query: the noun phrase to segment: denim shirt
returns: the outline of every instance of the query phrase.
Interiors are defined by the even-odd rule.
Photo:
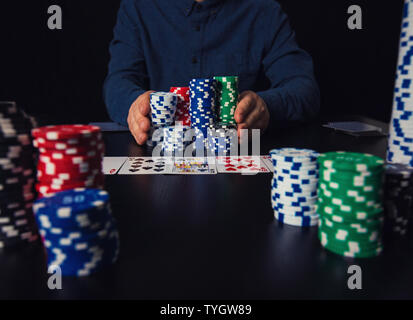
[[[130,105],[146,90],[169,91],[170,86],[188,86],[191,78],[209,78],[215,76],[238,75],[240,92],[247,90],[255,91],[265,100],[270,112],[270,127],[287,120],[302,121],[313,118],[318,112],[320,100],[318,87],[314,77],[312,59],[307,53],[298,47],[287,17],[275,0],[205,0],[201,3],[191,0],[123,0],[119,9],[117,23],[114,29],[114,38],[110,45],[111,57],[108,74],[104,87],[104,97],[110,117],[117,122],[125,126]]]

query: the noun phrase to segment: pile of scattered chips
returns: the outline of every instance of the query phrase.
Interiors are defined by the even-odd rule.
[[[406,0],[404,8],[404,13],[402,23],[399,57],[395,87],[394,101],[387,157],[388,162],[405,164],[413,167],[413,76],[413,2],[410,0]]]
[[[174,156],[183,156],[186,148],[192,141],[187,136],[188,131],[192,129],[187,126],[171,126],[163,128],[162,151],[163,155]]]
[[[237,105],[239,93],[238,88],[238,77],[234,76],[228,76],[226,77],[213,77],[216,81],[218,97],[217,98],[217,111],[220,123],[225,124],[236,125],[236,122],[234,118],[235,112]]]
[[[291,225],[304,227],[317,225],[319,220],[319,216],[316,209],[318,177],[318,166],[317,159],[319,154],[313,150],[289,148],[270,150],[270,154],[274,169],[274,175],[272,180],[271,199],[272,205],[276,219],[280,222]]]
[[[384,161],[378,157],[366,154],[345,152],[331,152],[320,155],[318,159],[320,169],[319,186],[318,212],[320,216],[318,235],[322,245],[329,250],[341,255],[360,258],[377,256],[382,250],[382,232],[383,222],[382,189]]]
[[[86,276],[100,270],[104,267],[112,264],[117,261],[119,250],[119,236],[114,218],[112,216],[109,201],[109,197],[106,191],[95,189],[76,189],[57,193],[52,196],[45,197],[37,200],[33,207],[47,253],[48,266],[59,266],[64,276]]]
[[[34,139],[33,144],[39,151],[39,159],[37,169],[37,174],[38,182],[36,186],[38,193],[42,196],[66,190],[77,188],[103,188],[104,182],[104,176],[102,170],[102,161],[105,151],[100,128],[95,126],[81,125],[59,125],[57,126],[48,126],[35,129],[32,132]]]
[[[17,245],[25,244],[35,242],[38,238],[37,227],[34,218],[32,208],[32,203],[36,196],[34,187],[35,185],[35,154],[31,140],[31,130],[35,124],[32,119],[23,112],[17,108],[15,102],[0,102],[0,249],[13,247]]]
[[[209,151],[211,155],[220,156],[228,156],[232,153],[234,154],[238,154],[238,139],[236,127],[237,126],[222,124],[215,125],[215,129],[210,131],[210,135],[208,137],[208,142],[207,146]]]
[[[178,102],[178,96],[173,93],[159,92],[155,92],[150,95],[151,119],[151,130],[147,144],[148,146],[153,147],[159,143],[162,143],[162,134],[158,129],[174,125],[176,111]]]
[[[385,172],[384,205],[386,215],[385,216],[385,221],[386,229],[390,230],[392,234],[400,236],[406,236],[409,230],[409,225],[412,221],[413,207],[413,168],[400,164],[387,164]]]
[[[190,101],[189,92],[189,87],[172,87],[171,89],[170,87],[170,92],[175,94],[178,96],[178,100],[177,105],[175,117],[175,123],[180,123],[180,125],[185,126],[190,126],[191,124],[189,110]]]

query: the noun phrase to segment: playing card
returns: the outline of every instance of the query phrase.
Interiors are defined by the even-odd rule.
[[[217,169],[219,173],[236,173],[249,174],[266,173],[270,173],[269,169],[265,165],[265,164],[261,162],[260,156],[228,156],[226,157],[217,157]]]
[[[119,170],[125,162],[127,159],[127,157],[104,157],[102,167],[103,167],[103,171],[105,175],[115,175]]]
[[[172,173],[173,162],[171,158],[161,157],[129,157],[119,172],[120,175],[136,175],[159,174],[168,174]]]
[[[274,172],[274,168],[271,157],[268,155],[264,155],[266,156],[261,156],[261,160],[267,167],[270,171],[270,172]]]
[[[215,162],[215,158],[211,157],[186,157],[184,158],[175,158],[173,170],[173,174],[191,174],[195,175],[197,174],[201,175],[202,174],[206,174],[213,175],[217,173]]]

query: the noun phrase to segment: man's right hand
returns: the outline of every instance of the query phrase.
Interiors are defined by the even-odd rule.
[[[138,97],[132,105],[129,110],[128,118],[127,120],[130,131],[139,145],[144,145],[148,138],[148,133],[150,129],[150,122],[149,118],[150,108],[150,94],[155,91],[148,91]]]

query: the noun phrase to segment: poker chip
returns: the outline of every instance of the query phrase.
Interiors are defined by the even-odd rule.
[[[274,174],[271,185],[271,202],[275,217],[280,223],[302,227],[306,227],[317,226],[319,219],[316,204],[318,180],[318,166],[317,159],[319,154],[315,151],[306,149],[286,148],[281,149],[276,149],[269,151],[274,168]]]
[[[236,127],[235,125],[229,125],[221,123],[215,125],[213,130],[210,130],[207,140],[207,145],[209,154],[216,156],[228,156],[232,153],[238,153],[238,139]]]
[[[216,86],[216,81],[212,79],[192,79],[190,82],[190,110],[191,126],[195,131],[196,137],[199,145],[206,146],[207,143],[208,129],[213,129],[215,121]]]
[[[54,125],[52,126],[46,126],[34,129],[32,132],[33,137],[37,139],[42,138],[48,141],[65,141],[70,139],[74,139],[91,138],[99,136],[101,133],[100,128],[96,126],[84,125]]]
[[[413,59],[412,55],[413,47],[413,2],[410,0],[405,0],[400,39],[399,57],[396,74],[395,88],[393,102],[392,120],[391,118],[387,155],[387,161],[390,163],[398,163],[407,165],[413,168],[413,98],[412,94],[413,84]]]
[[[385,222],[385,227],[391,235],[397,238],[405,238],[410,233],[413,210],[413,168],[402,164],[387,164],[385,167],[385,181],[384,196]]]
[[[112,216],[109,201],[109,196],[107,192],[99,189],[87,189],[81,188],[61,192],[39,199],[34,203],[33,208],[47,254],[47,260],[48,266],[60,266],[63,276],[88,276],[116,262],[119,254],[119,236],[115,220]]]
[[[31,138],[30,133],[33,128],[35,121],[17,107],[16,103],[12,102],[0,102],[0,217],[0,249],[7,249],[36,242],[39,239],[37,227],[34,218],[32,208],[32,203],[36,196],[34,185],[35,179],[35,152],[31,144]]]
[[[384,163],[382,159],[368,154],[345,152],[329,152],[318,156],[319,170],[319,180],[317,210],[320,216],[318,234],[322,246],[333,252],[345,256],[359,258],[375,257],[382,252],[383,216],[382,196]]]
[[[175,115],[177,107],[178,101],[178,95],[173,93],[161,92],[155,92],[150,95],[151,119],[151,129],[149,134],[149,138],[147,141],[147,145],[151,147],[155,147],[158,143],[162,143],[163,133],[160,129],[165,127],[172,126],[175,120]],[[159,138],[155,139],[154,135],[158,135]]]
[[[163,128],[162,151],[164,156],[183,156],[186,149],[192,142],[192,140],[187,141],[187,134],[192,128],[188,126],[171,126]]]
[[[33,135],[36,137],[32,144],[39,150],[39,157],[37,167],[37,182],[36,189],[40,196],[44,196],[66,190],[85,187],[98,189],[104,187],[104,176],[102,170],[102,160],[105,152],[105,148],[100,129],[94,126],[80,125],[63,125],[59,126],[49,126],[40,128],[33,130]]]
[[[239,92],[238,87],[238,77],[234,76],[228,76],[224,77],[213,77],[216,81],[217,91],[217,110],[219,122],[227,124],[236,125],[236,122],[234,118],[235,113],[238,101]]]
[[[189,126],[191,125],[191,121],[189,111],[190,100],[189,87],[171,87],[170,92],[175,94],[178,96],[178,100],[177,105],[175,117],[175,123],[179,124],[183,126]]]

